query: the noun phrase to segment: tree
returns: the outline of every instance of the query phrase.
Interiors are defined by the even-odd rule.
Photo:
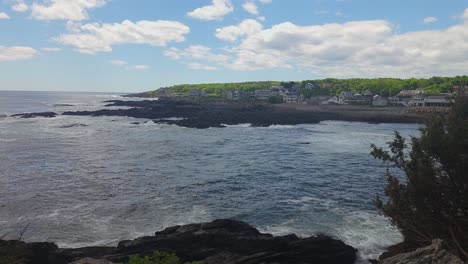
[[[458,98],[451,111],[447,116],[437,116],[428,121],[426,127],[421,130],[421,137],[411,137],[411,150],[409,150],[405,140],[399,133],[395,132],[395,139],[389,143],[390,151],[386,151],[373,145],[371,155],[404,172],[406,178],[398,177],[393,170],[388,169],[386,174],[388,182],[385,190],[386,202],[377,196],[376,203],[379,210],[399,228],[407,242],[422,246],[437,238],[443,239],[448,245],[451,250],[463,259],[468,260],[468,98]]]

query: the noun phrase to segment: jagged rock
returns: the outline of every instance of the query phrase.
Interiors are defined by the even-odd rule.
[[[229,264],[246,263],[250,264],[271,263],[298,263],[335,263],[339,264],[354,263],[356,256],[356,250],[340,241],[324,236],[305,238],[299,238],[294,235],[275,237],[269,234],[263,234],[246,223],[232,220],[217,220],[210,223],[196,224],[172,227],[156,233],[154,237],[146,237],[130,241],[123,241],[118,245],[119,252],[125,252],[125,255],[138,252],[144,252],[148,254],[156,248],[164,251],[176,253],[183,261],[197,260],[207,264],[225,263]],[[115,261],[121,261],[118,257],[109,259]]]
[[[26,263],[37,264],[100,264],[121,263],[127,261],[130,255],[152,255],[155,250],[176,254],[184,264],[187,261],[199,261],[205,264],[239,264],[243,263],[252,264],[305,264],[310,263],[325,264],[354,264],[356,257],[356,250],[340,241],[326,236],[319,236],[307,238],[299,238],[294,235],[275,237],[269,234],[263,234],[251,226],[243,222],[232,220],[216,220],[212,222],[171,227],[159,232],[156,232],[154,236],[144,237],[133,240],[121,241],[117,247],[93,247],[73,249],[59,249],[54,243],[26,243],[18,241],[0,241],[0,253],[6,252],[16,259],[20,258],[25,259]]]
[[[51,112],[42,112],[40,113],[25,113],[12,115],[12,117],[29,118],[42,117],[49,118],[56,117],[57,115],[57,113]]]
[[[464,262],[446,249],[442,240],[436,238],[431,245],[423,248],[420,248],[414,251],[406,253],[396,255],[392,257],[381,260],[379,264],[463,264]]]

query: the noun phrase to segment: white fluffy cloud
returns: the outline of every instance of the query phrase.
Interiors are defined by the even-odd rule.
[[[173,59],[178,60],[182,58],[201,60],[212,62],[220,64],[224,64],[228,62],[230,58],[229,56],[221,54],[217,54],[213,53],[211,48],[205,46],[199,45],[193,45],[183,50],[172,47],[164,52],[164,55]]]
[[[435,17],[427,17],[423,19],[423,21],[426,25],[427,24],[433,23],[438,21],[439,20]]]
[[[110,63],[115,66],[119,66],[119,67],[128,65],[128,62],[121,60],[111,60]]]
[[[144,70],[149,69],[149,66],[147,65],[134,65],[129,67],[132,69],[137,70]]]
[[[206,65],[199,63],[189,63],[188,66],[189,69],[200,70],[205,70],[210,71],[217,70],[217,68],[212,66]]]
[[[27,4],[22,0],[16,0],[15,4],[12,6],[12,10],[16,11],[17,12],[26,12],[29,8]]]
[[[74,21],[84,20],[89,18],[88,10],[89,10],[104,6],[104,5],[111,0],[46,0],[43,4],[33,3],[31,7],[31,14],[32,18],[39,20],[76,20]]]
[[[190,30],[188,26],[176,21],[166,21],[162,20],[154,21],[142,21],[134,22],[126,20],[121,23],[107,24],[102,24],[94,23],[76,26],[74,27],[72,33],[59,36],[55,40],[60,43],[73,46],[78,52],[92,54],[99,52],[108,52],[112,51],[112,46],[122,44],[147,44],[153,46],[165,46],[171,42],[181,42],[185,40],[185,36]]]
[[[4,12],[0,12],[0,20],[5,19],[10,19],[9,15]]]
[[[46,47],[41,49],[43,50],[41,51],[48,52],[55,52],[62,51],[62,50],[61,48],[53,47]]]
[[[34,49],[30,47],[18,46],[14,46],[8,47],[4,46],[0,46],[0,62],[13,61],[24,60],[29,59],[35,56],[38,52]]]
[[[149,69],[149,66],[147,65],[128,65],[130,64],[126,61],[122,60],[111,60],[110,63],[115,66],[118,67],[123,67],[128,70],[128,69],[135,70],[144,70]]]
[[[233,42],[237,40],[239,38],[244,36],[248,36],[261,32],[263,28],[262,23],[261,25],[258,21],[251,19],[246,19],[239,24],[235,26],[229,26],[217,29],[216,32],[215,36],[219,39],[226,41]]]
[[[198,8],[186,14],[189,16],[196,19],[208,21],[216,20],[220,20],[226,15],[232,12],[233,12],[234,8],[231,2],[231,0],[212,0],[212,4]]]
[[[257,5],[256,4],[253,0],[247,0],[242,6],[244,10],[253,15],[257,15],[259,14]]]
[[[216,36],[220,39],[235,43],[231,46],[224,48],[222,53],[215,54],[207,47],[205,56],[224,56],[222,62],[211,61],[215,66],[244,71],[283,68],[292,68],[310,73],[316,76],[343,77],[428,77],[436,75],[443,75],[465,74],[468,70],[468,9],[464,11],[462,23],[440,30],[430,30],[399,33],[398,27],[385,20],[355,21],[320,25],[301,26],[288,22],[278,24],[263,30],[261,26],[252,31],[253,26],[247,27],[239,25],[222,28],[216,31]],[[202,60],[186,55],[186,51],[172,50],[172,57],[191,59],[195,62]]]

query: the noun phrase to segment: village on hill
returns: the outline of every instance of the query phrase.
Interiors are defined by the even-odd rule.
[[[179,86],[158,89],[152,93],[152,97],[174,97],[186,100],[199,101],[212,101],[230,103],[243,103],[254,102],[276,104],[297,104],[320,105],[354,105],[380,107],[405,107],[410,108],[416,111],[444,111],[453,104],[454,100],[457,96],[468,96],[468,85],[461,84],[455,85],[444,92],[430,92],[420,88],[396,91],[399,93],[393,95],[385,91],[381,94],[373,92],[369,89],[364,89],[359,92],[353,91],[349,89],[341,89],[336,91],[336,95],[329,95],[317,93],[325,85],[312,82],[308,82],[304,84],[289,82],[291,83],[280,83],[272,85],[267,88],[263,87],[257,87],[253,89],[236,89],[229,86],[216,94],[210,93],[203,89],[196,89],[198,85],[192,85],[194,89],[189,89],[181,90]]]

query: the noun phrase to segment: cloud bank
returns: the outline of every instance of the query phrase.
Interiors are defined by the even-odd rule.
[[[190,28],[184,24],[176,21],[167,21],[163,20],[153,21],[142,21],[134,22],[126,20],[121,23],[107,24],[94,23],[75,26],[71,27],[72,33],[62,35],[54,39],[61,44],[73,46],[78,52],[92,54],[99,52],[108,52],[112,51],[112,46],[126,44],[147,44],[153,46],[165,46],[171,42],[181,42],[185,40],[184,36],[190,32]]]

